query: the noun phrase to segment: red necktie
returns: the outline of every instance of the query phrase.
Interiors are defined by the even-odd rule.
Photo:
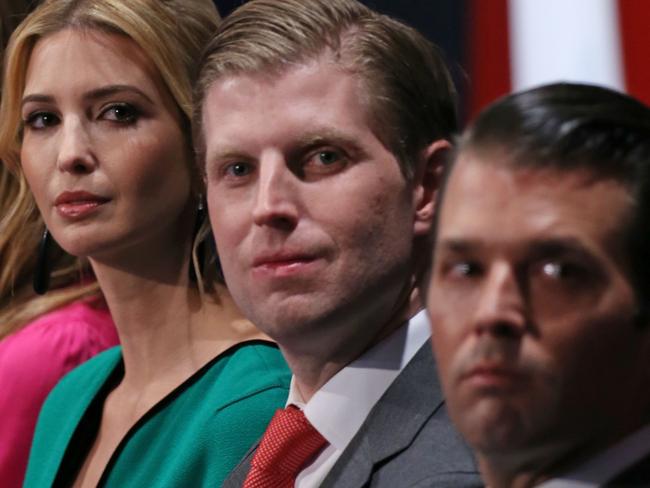
[[[268,426],[253,458],[251,464],[251,468],[244,483],[243,488],[293,488],[296,477],[304,464],[318,452],[327,442],[309,422],[302,411],[295,406],[291,405],[284,409],[278,409]]]

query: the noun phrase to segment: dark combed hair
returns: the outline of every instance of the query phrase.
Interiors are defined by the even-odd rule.
[[[549,168],[560,171],[587,169],[596,177],[613,178],[627,186],[634,203],[632,219],[628,227],[628,250],[631,261],[631,278],[635,287],[644,320],[650,317],[650,108],[633,98],[614,90],[591,85],[568,83],[556,83],[535,88],[507,96],[497,101],[483,111],[460,138],[456,154],[470,151],[476,154],[492,153],[500,156],[490,159],[489,164],[502,164],[517,168]]]

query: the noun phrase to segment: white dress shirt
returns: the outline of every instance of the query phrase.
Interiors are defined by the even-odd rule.
[[[629,467],[643,458],[650,450],[650,423],[625,438],[613,446],[607,449],[576,468],[566,473],[560,477],[549,480],[539,485],[538,488],[594,488],[602,486]]]
[[[329,443],[314,460],[298,474],[295,485],[296,488],[311,488],[319,486],[349,443],[362,425],[373,407],[395,379],[430,336],[429,323],[425,312],[421,311],[406,324],[374,346],[357,359],[341,370],[317,391],[306,404],[299,393],[292,378],[287,405],[293,404],[301,408],[310,422]]]

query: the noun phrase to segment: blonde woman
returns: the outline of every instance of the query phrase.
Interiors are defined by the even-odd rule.
[[[241,316],[214,271],[213,247],[197,243],[208,230],[201,227],[202,181],[194,170],[189,121],[194,63],[219,19],[211,0],[49,0],[34,11],[15,32],[7,50],[3,100],[0,109],[0,157],[26,179],[49,232],[59,246],[72,255],[88,257],[116,325],[122,346],[102,353],[68,375],[51,393],[40,415],[24,486],[217,486],[262,431],[276,407],[285,402],[289,374],[278,350]],[[192,249],[205,247],[195,255],[195,280],[190,276]]]
[[[117,333],[97,286],[89,277],[89,284],[80,286],[81,270],[88,270],[70,256],[60,252],[49,256],[53,291],[44,296],[35,295],[32,284],[39,239],[43,234],[44,227],[24,179],[17,179],[0,161],[0,433],[0,479],[4,488],[18,488],[22,486],[30,447],[39,411],[47,395],[62,376],[76,366],[98,353],[118,343]],[[4,52],[9,35],[31,9],[27,0],[0,1],[0,54]]]

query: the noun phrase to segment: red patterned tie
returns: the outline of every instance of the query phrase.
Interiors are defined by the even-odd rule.
[[[327,442],[309,422],[302,411],[291,404],[288,408],[277,410],[266,430],[251,463],[251,468],[244,483],[243,488],[293,488],[296,477],[304,464],[318,452]]]

